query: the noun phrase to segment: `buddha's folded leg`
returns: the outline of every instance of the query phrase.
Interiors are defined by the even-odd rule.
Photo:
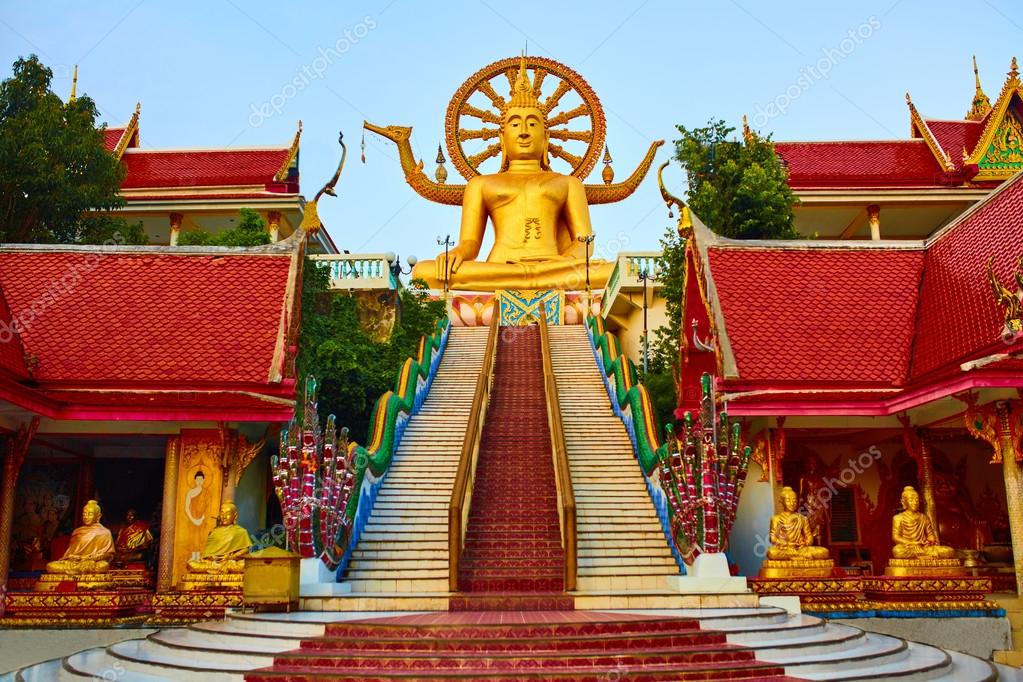
[[[524,263],[493,263],[481,261],[467,261],[462,263],[456,272],[451,274],[449,288],[473,291],[492,291],[500,289],[541,289],[584,290],[586,285],[586,266],[584,261],[572,259],[555,260]],[[615,264],[603,261],[590,261],[589,276],[592,289],[604,288]],[[436,260],[417,262],[411,277],[425,280],[430,288],[443,289],[443,282],[436,278]]]

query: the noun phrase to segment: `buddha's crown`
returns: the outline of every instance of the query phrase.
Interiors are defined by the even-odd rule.
[[[534,91],[527,74],[527,68],[525,56],[521,55],[520,62],[517,78],[510,92],[510,98],[502,110],[502,115],[504,115],[512,108],[534,108],[543,111],[542,106]]]

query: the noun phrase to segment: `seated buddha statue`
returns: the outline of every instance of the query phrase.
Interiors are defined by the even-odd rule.
[[[244,572],[244,563],[241,558],[248,553],[251,546],[251,540],[247,531],[236,523],[238,514],[236,505],[232,502],[225,502],[221,507],[217,525],[208,536],[199,559],[187,561],[188,572],[199,574],[221,574],[234,573],[239,574]]]
[[[73,576],[87,574],[99,574],[108,572],[110,568],[109,562],[116,552],[111,532],[100,523],[102,509],[96,500],[89,500],[82,509],[82,525],[74,529],[67,549],[61,559],[46,564],[46,573]]]
[[[913,487],[907,486],[902,490],[901,501],[904,511],[894,516],[892,524],[892,540],[894,544],[892,554],[893,559],[951,559],[954,555],[954,548],[939,545],[934,528],[928,516],[919,510],[920,504],[919,494]]]
[[[129,509],[125,515],[125,524],[117,534],[115,542],[115,562],[121,566],[131,562],[143,561],[145,553],[153,543],[154,539],[147,523],[137,518],[137,512],[133,509]]]
[[[769,535],[771,546],[768,550],[767,557],[772,560],[822,560],[831,558],[826,548],[813,546],[813,533],[807,518],[797,511],[797,495],[791,487],[785,486],[780,495],[783,511],[771,517]]]
[[[443,288],[446,279],[449,289],[488,291],[500,289],[547,289],[580,290],[586,287],[586,238],[592,235],[588,205],[583,184],[579,178],[551,171],[548,153],[547,117],[527,76],[524,57],[510,97],[502,108],[499,138],[502,152],[502,165],[498,173],[475,176],[467,182],[463,198],[459,241],[448,254],[439,254],[438,259],[419,261],[411,276],[423,279],[433,288]],[[613,263],[590,259],[589,264],[590,287],[597,289],[604,288],[613,268]],[[494,225],[494,245],[485,262],[478,259],[488,220]]]

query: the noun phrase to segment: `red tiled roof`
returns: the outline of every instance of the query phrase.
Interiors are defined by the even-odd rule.
[[[103,130],[104,138],[104,144],[106,151],[112,153],[116,148],[127,127],[122,126],[120,127],[108,127]]]
[[[898,384],[906,378],[911,345],[915,305],[924,258],[922,250],[823,248],[740,248],[711,246],[708,250],[710,267],[740,380]]]
[[[25,352],[18,331],[12,323],[11,313],[5,297],[0,291],[0,368],[9,372],[19,379],[28,378],[27,366],[25,360]]]
[[[957,168],[963,165],[962,159],[964,147],[971,154],[978,142],[984,126],[984,121],[962,121],[924,120],[939,144],[946,152]]]
[[[795,189],[842,187],[919,186],[938,186],[943,173],[923,139],[908,140],[820,142],[775,142],[775,150],[788,167],[790,186]]]
[[[164,251],[0,250],[0,287],[21,327],[21,339],[26,352],[39,360],[33,376],[41,382],[238,382],[267,384],[274,364],[279,331],[286,309],[291,253],[178,255]]]
[[[127,170],[122,189],[206,186],[254,185],[265,186],[274,182],[274,177],[289,157],[290,148],[259,150],[192,150],[170,151],[128,150],[121,159]]]
[[[994,257],[994,272],[1010,291],[1017,289],[1012,275],[1023,252],[1023,175],[1018,175],[937,236],[928,249],[911,374],[916,378],[949,363],[958,363],[985,348],[998,343],[1004,323],[1001,309],[995,302],[986,273],[986,264],[989,257]]]

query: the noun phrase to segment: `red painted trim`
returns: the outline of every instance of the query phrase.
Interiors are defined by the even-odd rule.
[[[785,415],[820,416],[888,416],[971,389],[988,388],[1023,388],[1023,375],[1017,372],[998,372],[994,371],[982,373],[976,371],[962,376],[900,392],[889,398],[861,401],[843,400],[844,391],[835,391],[835,401],[823,402],[799,401],[791,398],[772,400],[767,395],[764,401],[752,397],[757,402],[746,402],[741,398],[728,402],[728,412],[735,416],[781,416]],[[727,392],[736,392],[736,386],[724,386]],[[763,386],[751,390],[764,390]]]

